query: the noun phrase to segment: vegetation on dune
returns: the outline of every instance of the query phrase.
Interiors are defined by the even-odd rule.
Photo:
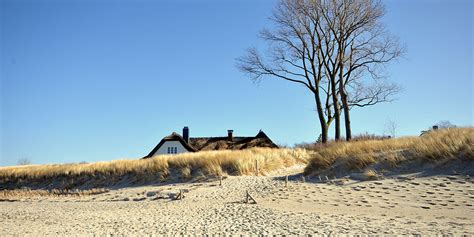
[[[120,160],[105,162],[73,164],[16,166],[0,168],[0,189],[8,189],[24,187],[54,189],[72,189],[76,188],[89,189],[119,185],[136,185],[171,180],[186,179],[195,179],[225,175],[253,175],[256,171],[257,162],[259,174],[264,175],[272,171],[298,164],[307,164],[305,171],[306,176],[320,171],[331,170],[340,172],[351,171],[363,171],[367,178],[374,179],[383,174],[373,165],[382,164],[394,168],[410,161],[429,161],[474,160],[474,128],[453,128],[433,131],[419,137],[405,137],[393,139],[373,140],[364,140],[348,142],[337,142],[321,145],[316,145],[309,149],[283,149],[257,148],[242,150],[207,151],[194,153],[186,153],[175,155],[162,155],[147,159],[129,160]]]
[[[312,152],[301,149],[287,149],[253,148],[245,150],[238,150],[208,151],[193,153],[186,153],[175,155],[162,155],[147,159],[131,160],[116,160],[116,161],[79,164],[39,165],[20,166],[0,168],[0,188],[15,188],[24,186],[64,188],[75,188],[79,186],[90,188],[106,186],[123,183],[147,183],[182,178],[186,179],[230,174],[231,175],[239,175],[254,174],[258,163],[259,174],[263,174],[278,169],[306,163]]]
[[[365,140],[349,142],[335,142],[325,145],[315,146],[312,148],[315,152],[309,162],[305,170],[305,174],[311,174],[319,171],[336,168],[349,170],[362,170],[377,163],[385,162],[395,168],[406,161],[436,161],[456,159],[474,160],[474,128],[470,128],[454,128],[432,131],[420,137],[405,137],[393,139],[375,140]],[[367,175],[374,176],[376,172],[372,170]]]
[[[46,190],[19,189],[11,190],[0,190],[0,201],[9,200],[14,200],[24,198],[60,197],[81,197],[105,193],[109,191],[108,189],[100,188],[99,189],[81,190],[58,189]]]

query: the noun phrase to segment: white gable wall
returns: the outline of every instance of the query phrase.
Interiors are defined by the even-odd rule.
[[[188,152],[186,148],[178,141],[167,141],[152,155],[168,154],[168,147],[177,147],[177,153],[184,153]]]

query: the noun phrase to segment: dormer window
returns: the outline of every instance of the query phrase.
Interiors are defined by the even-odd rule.
[[[177,147],[167,147],[167,154],[177,154]]]

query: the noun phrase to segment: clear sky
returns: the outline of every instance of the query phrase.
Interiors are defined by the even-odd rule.
[[[257,38],[258,31],[264,27],[272,27],[268,19],[276,2],[268,0],[222,1],[195,1],[189,0],[147,1],[7,0],[1,0],[0,21],[1,130],[0,165],[14,165],[21,158],[26,158],[35,163],[61,163],[143,157],[165,136],[174,131],[181,133],[182,126],[189,125],[191,136],[225,136],[227,129],[234,129],[236,135],[255,135],[262,128],[277,144],[290,144],[314,141],[320,132],[312,98],[303,87],[285,81],[270,79],[254,84],[235,68],[235,58],[243,55],[246,48],[253,46],[264,48],[265,44]],[[448,120],[457,125],[473,126],[473,0],[393,0],[386,3],[388,13],[384,20],[389,30],[400,38],[407,50],[405,57],[389,66],[390,78],[403,86],[404,90],[394,102],[354,111],[352,116],[353,132],[382,134],[388,119],[397,123],[397,135],[418,135],[420,131],[441,120]]]

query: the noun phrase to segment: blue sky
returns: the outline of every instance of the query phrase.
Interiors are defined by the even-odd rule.
[[[60,163],[135,158],[146,155],[163,137],[174,131],[181,132],[182,126],[189,125],[191,136],[214,136],[225,135],[227,129],[235,129],[235,135],[254,135],[262,128],[277,144],[290,144],[314,141],[320,132],[311,95],[301,86],[269,78],[256,85],[235,68],[235,58],[243,55],[246,48],[253,46],[264,49],[265,44],[257,38],[258,31],[265,27],[271,28],[272,24],[268,19],[276,1],[193,1],[189,0],[167,1],[117,1],[1,0],[0,64],[1,88],[1,144],[0,165],[13,165],[21,158],[27,158],[34,163]],[[407,49],[405,57],[388,67],[391,80],[400,83],[404,89],[394,102],[356,110],[352,114],[353,133],[382,133],[388,120],[396,121],[398,135],[418,135],[420,131],[441,120],[448,120],[457,125],[473,126],[473,2],[468,0],[447,1],[429,0],[392,0],[386,2],[388,12],[384,20],[389,30],[398,36]]]

